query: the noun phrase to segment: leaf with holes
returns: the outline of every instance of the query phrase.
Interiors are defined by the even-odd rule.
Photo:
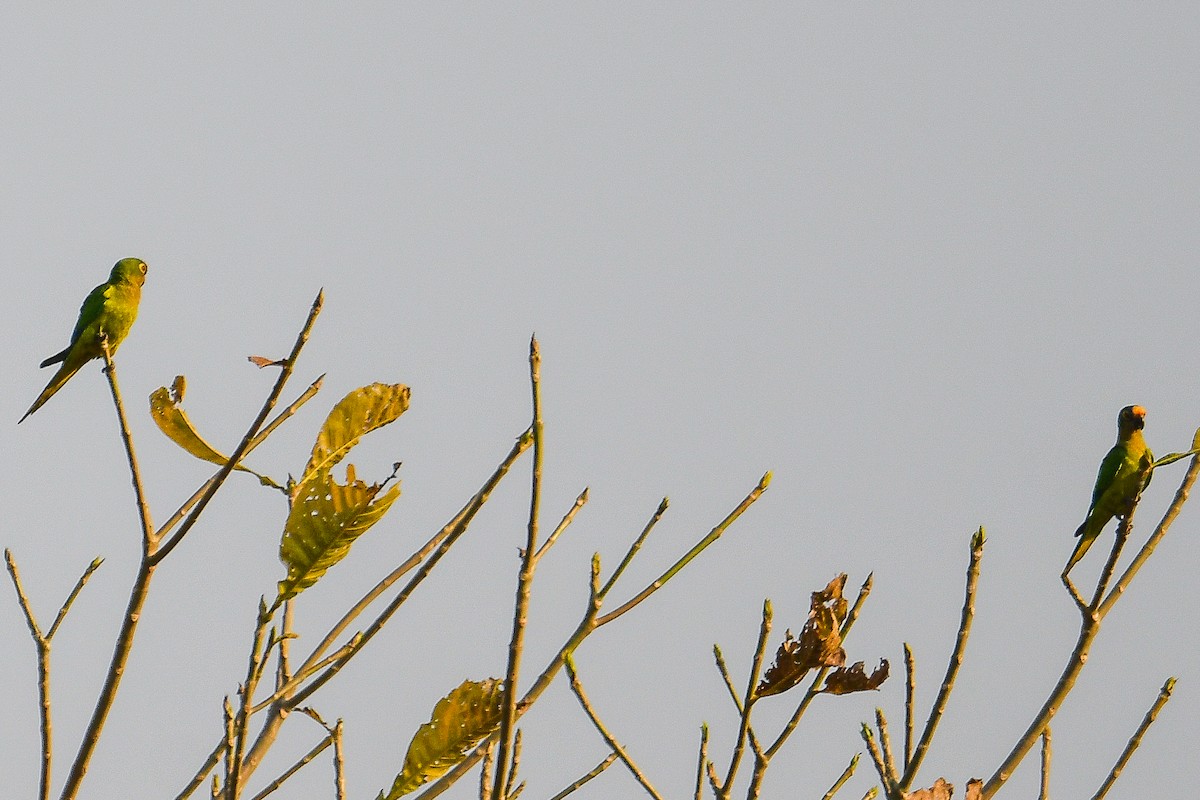
[[[367,484],[356,479],[353,465],[348,465],[346,470],[347,484],[339,484],[329,471],[323,470],[296,488],[280,547],[280,559],[288,568],[288,575],[279,585],[275,607],[312,585],[331,567],[345,557],[354,541],[383,517],[400,493],[399,484],[380,494],[384,484]]]
[[[420,726],[409,745],[402,772],[396,777],[389,793],[380,792],[376,800],[394,800],[443,775],[460,762],[480,742],[500,725],[503,694],[503,682],[496,679],[487,679],[481,682],[465,681],[436,704],[430,721]]]
[[[836,695],[872,690],[878,690],[882,683],[887,679],[889,672],[889,662],[885,659],[881,659],[880,665],[869,676],[865,674],[864,662],[860,661],[847,668],[841,667],[832,671],[826,678],[824,686],[820,691]]]
[[[841,667],[845,662],[845,652],[841,644],[840,626],[847,614],[847,604],[842,594],[847,576],[843,573],[833,579],[823,591],[812,592],[809,617],[798,638],[793,637],[789,629],[777,651],[775,662],[768,669],[756,690],[757,696],[764,697],[782,693],[796,686],[812,668]]]
[[[410,389],[405,385],[375,383],[352,391],[336,404],[323,424],[300,482],[304,483],[309,477],[333,468],[364,435],[396,420],[409,407]]]

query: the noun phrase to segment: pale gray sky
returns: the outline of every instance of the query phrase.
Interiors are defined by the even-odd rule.
[[[1,216],[11,286],[1,417],[14,423],[49,377],[36,364],[65,344],[81,300],[120,256],[138,255],[151,265],[140,317],[118,360],[157,519],[164,519],[209,471],[156,433],[140,398],[185,373],[190,415],[217,446],[230,450],[270,383],[244,356],[284,354],[320,286],[327,303],[297,376],[297,387],[327,371],[325,392],[252,462],[278,478],[301,469],[320,419],[348,389],[376,380],[412,385],[412,410],[355,458],[361,476],[381,478],[401,459],[404,495],[343,563],[300,600],[299,625],[309,637],[459,508],[528,423],[526,346],[535,330],[543,347],[548,525],[589,485],[592,501],[543,567],[534,598],[528,667],[542,663],[578,618],[593,550],[612,568],[664,494],[673,505],[630,578],[630,588],[656,575],[773,469],[771,490],[722,541],[643,609],[592,639],[577,655],[581,672],[608,723],[671,797],[690,794],[699,724],[708,720],[723,764],[736,721],[710,658],[714,641],[744,673],[764,596],[775,601],[777,634],[802,626],[809,593],[843,570],[855,588],[874,569],[876,589],[848,645],[851,660],[891,658],[895,674],[879,694],[822,699],[771,770],[765,796],[819,797],[862,744],[857,729],[879,703],[902,720],[901,642],[916,649],[922,710],[933,700],[957,626],[969,535],[981,523],[989,536],[968,658],[922,781],[989,776],[1045,698],[1073,644],[1079,616],[1057,580],[1123,404],[1148,407],[1147,441],[1160,453],[1186,449],[1196,426],[1197,56],[1195,7],[1011,4],[1001,7],[639,4],[256,5],[246,9],[121,7],[10,11],[0,32]],[[83,794],[98,799],[174,796],[219,735],[221,697],[242,677],[255,603],[284,573],[275,556],[285,508],[279,496],[237,479],[157,576],[127,677]],[[55,640],[54,691],[59,786],[94,700],[139,551],[131,490],[100,368],[90,365],[21,428],[0,425],[8,513],[0,540],[15,553],[44,624],[92,557],[107,558]],[[373,797],[399,770],[409,738],[437,700],[463,679],[502,675],[528,479],[517,473],[404,615],[314,703],[327,718],[346,718],[351,796]],[[1169,674],[1180,684],[1110,797],[1160,796],[1193,780],[1198,691],[1196,511],[1188,507],[1103,630],[1079,685],[1055,721],[1054,795],[1091,795]],[[33,650],[10,588],[0,591],[0,773],[7,797],[34,794],[37,749]],[[605,755],[603,745],[561,685],[527,721],[523,767],[528,797],[548,797]],[[1159,472],[1137,519],[1144,538],[1185,472],[1180,463]],[[318,740],[316,726],[297,718],[262,780]],[[630,777],[616,766],[579,797],[638,797]],[[328,797],[327,762],[285,796]],[[1002,796],[1033,797],[1038,770],[1032,757]],[[772,732],[791,699],[761,705],[758,728]],[[860,798],[875,778],[865,759],[844,795]],[[1077,571],[1097,573],[1112,529]]]

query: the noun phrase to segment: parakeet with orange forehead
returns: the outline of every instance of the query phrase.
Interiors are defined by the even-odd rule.
[[[1153,456],[1144,439],[1145,408],[1133,404],[1119,411],[1117,441],[1102,461],[1087,516],[1075,533],[1079,540],[1063,572],[1064,577],[1084,555],[1109,521],[1115,516],[1123,519],[1141,490],[1148,486],[1152,475]]]

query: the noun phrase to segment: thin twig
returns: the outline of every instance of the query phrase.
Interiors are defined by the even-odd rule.
[[[50,668],[51,641],[81,591],[91,576],[104,561],[98,557],[93,560],[82,574],[60,608],[48,632],[43,634],[37,622],[21,581],[18,567],[11,551],[6,548],[4,552],[7,567],[36,649],[39,697],[39,724],[42,742],[38,800],[49,800],[53,754],[52,706],[50,691]]]
[[[714,656],[718,670],[721,674],[732,702],[739,716],[743,713],[743,703],[737,692],[719,646],[714,644]],[[763,759],[764,755],[752,725],[747,732],[750,744],[757,758]]]
[[[492,792],[492,800],[505,800],[508,789],[504,767],[508,762],[515,719],[518,685],[530,597],[536,562],[542,481],[543,445],[543,425],[540,386],[540,352],[536,337],[530,339],[529,361],[533,416],[533,461],[527,537],[518,578],[511,639],[509,644],[504,696],[499,731],[497,758],[497,770]]]
[[[289,599],[283,603],[283,614],[281,620],[281,630],[277,644],[278,652],[275,686],[276,691],[289,682],[293,676],[290,659],[291,653],[291,642],[297,635],[294,630],[294,624],[295,604]]]
[[[57,614],[55,619],[46,635],[47,640],[51,640],[62,623],[73,604],[93,573],[102,565],[104,558],[96,557],[83,572]]]
[[[597,622],[599,627],[614,620],[635,607],[663,586],[676,574],[722,535],[729,526],[741,516],[767,489],[771,480],[771,472],[766,472],[757,485],[728,516],[715,527],[699,542],[666,571],[631,599],[613,611],[601,616]]]
[[[887,724],[882,708],[876,707],[876,725],[879,731],[879,739],[881,752],[886,773],[884,777],[888,787],[895,787],[898,783],[898,777]]]
[[[588,502],[588,488],[586,488],[579,494],[574,503],[547,539],[539,548],[534,559],[536,563],[553,545],[561,534],[572,522],[577,513]]]
[[[986,540],[985,530],[981,527],[972,535],[969,564],[967,569],[965,595],[956,642],[940,689],[913,754],[897,787],[901,794],[908,792],[928,751],[930,744],[946,706],[962,661],[974,614],[974,605],[984,544]]]
[[[1087,602],[1071,580],[1068,575],[1064,574],[1061,579],[1080,612],[1086,616],[1089,612]]]
[[[519,771],[519,766],[521,757],[523,740],[521,728],[517,728],[514,734],[510,762],[507,771],[505,782],[506,787],[512,787],[516,781]],[[508,790],[508,800],[513,800],[519,793],[523,784],[514,790]]]
[[[698,758],[694,796],[695,800],[703,800],[703,794],[705,767],[709,762],[707,753],[708,749],[709,731],[707,723],[702,723],[701,727],[700,740],[698,751]]]
[[[915,657],[909,644],[905,642],[903,646],[906,673],[905,718],[905,737],[904,744],[903,769],[907,769],[912,760],[915,711]]]
[[[1169,700],[1176,681],[1175,677],[1170,677],[1165,681],[1156,699],[1126,746],[1104,782],[1091,800],[1102,800],[1106,795],[1122,772],[1133,754],[1140,744],[1145,733],[1155,720],[1159,712]]]
[[[1089,616],[1083,622],[1077,642],[1059,678],[1046,701],[1013,749],[984,786],[981,797],[986,800],[1002,787],[1048,725],[1065,697],[1072,687],[1087,660],[1091,645],[1100,629],[1099,622]]]
[[[619,757],[616,752],[612,752],[594,768],[586,774],[578,779],[558,793],[549,799],[552,800],[562,800],[580,788],[588,782],[599,775],[615,762]]]
[[[1052,755],[1051,740],[1051,729],[1049,725],[1042,731],[1041,765],[1041,774],[1039,794],[1039,800],[1049,800],[1049,779]]]
[[[202,784],[219,762],[222,755],[225,751],[224,736],[195,775],[176,797],[175,800],[187,800]]]
[[[267,658],[267,650],[262,647],[267,628],[272,618],[267,609],[265,599],[260,599],[247,670],[247,677],[239,692],[240,700],[234,723],[235,740],[231,758],[232,766],[227,782],[227,791],[231,800],[238,800],[241,788],[241,772],[242,758],[248,733],[249,719],[249,711],[257,685]]]
[[[860,758],[861,754],[856,754],[840,776],[834,783],[829,790],[823,797],[822,800],[831,800],[834,796],[852,776],[855,771]]]
[[[344,721],[339,717],[332,731],[334,752],[334,766],[335,800],[345,800],[346,796],[345,764],[344,755]]]
[[[321,741],[278,777],[269,783],[264,789],[254,796],[251,800],[261,800],[281,787],[283,783],[312,761],[334,743],[334,734],[327,734]]]
[[[587,698],[577,674],[572,656],[568,655],[564,659],[564,664],[572,690],[592,723],[608,745],[618,756],[649,795],[657,800],[663,800],[663,798],[628,754],[623,747],[608,730],[592,707]]]
[[[750,719],[756,697],[755,689],[758,684],[767,644],[772,625],[773,611],[771,602],[767,599],[763,605],[759,637],[753,654],[751,668],[743,701],[738,734],[735,742],[726,776],[722,784],[720,795],[726,799],[730,796],[739,766],[744,753],[745,744],[750,726]]]
[[[866,745],[868,754],[870,755],[882,782],[886,787],[888,782],[886,766],[872,730],[867,723],[862,723],[860,729],[860,734]],[[886,788],[884,793],[887,794]]]
[[[232,779],[234,760],[234,744],[236,736],[236,730],[235,714],[229,697],[225,696],[222,707],[223,733],[224,737],[223,746],[223,751],[225,758],[224,783],[225,790],[223,793],[228,800],[236,800],[235,796],[229,791],[233,778]],[[214,789],[216,779],[214,775]]]
[[[105,366],[105,370],[118,418],[120,435],[125,449],[130,470],[143,534],[143,552],[149,552],[152,548],[154,529],[141,475],[125,410],[121,397],[107,338],[102,332],[100,336],[100,344]]]
[[[630,547],[613,573],[598,592],[602,599],[606,597],[643,545],[655,526],[662,517],[669,506],[669,499],[664,497],[648,522]]]
[[[6,564],[31,636],[35,645],[39,695],[39,716],[41,739],[41,762],[38,799],[48,800],[51,775],[53,747],[50,688],[50,638],[42,633],[22,584],[18,567],[10,550],[6,548],[5,553]]]
[[[1098,607],[1115,569],[1116,564],[1132,530],[1133,512],[1131,509],[1121,520],[1117,528],[1113,546],[1102,570],[1091,601],[1088,607],[1089,614]]]
[[[275,703],[287,698],[294,693],[299,685],[309,678],[332,664],[336,663],[343,659],[361,644],[361,634],[357,634],[344,645],[336,651],[310,667],[292,676],[276,689],[274,693],[255,704],[249,709],[252,716]]]
[[[495,747],[494,740],[488,740],[480,775],[479,792],[479,796],[480,800],[488,800],[490,793],[490,789],[492,770],[494,765]]]

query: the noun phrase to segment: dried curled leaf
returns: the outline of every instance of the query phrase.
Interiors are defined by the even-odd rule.
[[[261,369],[270,366],[282,366],[287,363],[286,359],[274,360],[262,356],[252,355],[247,357],[247,360],[259,367]]]
[[[394,800],[443,775],[457,764],[481,741],[500,725],[504,683],[497,679],[487,679],[481,682],[465,681],[436,704],[430,721],[419,728],[409,746],[402,771],[395,779],[390,791],[378,795],[377,800]]]
[[[809,670],[816,668],[839,667],[845,663],[845,652],[841,645],[840,625],[846,616],[848,605],[842,594],[847,576],[843,573],[833,579],[824,590],[812,593],[809,617],[798,638],[793,637],[790,630],[785,634],[785,639],[777,651],[775,661],[765,674],[756,691],[757,696],[768,696],[784,692],[798,684]]]
[[[280,559],[289,568],[287,577],[279,582],[276,606],[312,585],[347,554],[352,543],[383,516],[400,494],[399,484],[380,495],[383,484],[368,484],[356,479],[353,465],[347,465],[347,484],[339,484],[330,471],[322,471],[297,489],[285,526],[280,547]]]
[[[951,800],[954,790],[954,786],[943,779],[945,778],[939,778],[930,788],[918,790],[905,795],[905,800]]]
[[[332,469],[364,435],[396,420],[409,407],[410,389],[405,385],[375,383],[352,391],[334,406],[324,423],[314,445],[310,459],[299,482],[303,484],[311,475]]]
[[[869,676],[865,674],[864,662],[860,661],[847,668],[839,668],[831,672],[826,678],[822,691],[830,694],[839,695],[868,690],[877,690],[889,675],[889,662],[885,659],[881,659],[880,664]]]
[[[161,387],[152,392],[149,398],[151,416],[160,430],[170,439],[187,452],[199,459],[222,467],[228,462],[228,458],[217,451],[200,436],[181,407],[186,387],[185,377],[180,375],[175,377],[171,388]],[[276,486],[273,482],[239,463],[234,469],[256,475],[265,485]]]

